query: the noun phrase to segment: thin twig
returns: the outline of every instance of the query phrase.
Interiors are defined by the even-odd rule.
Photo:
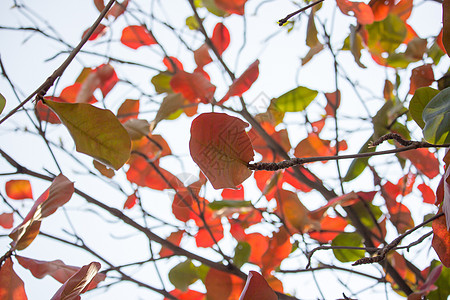
[[[283,26],[284,24],[288,22],[289,19],[298,14],[320,3],[324,1],[325,0],[319,0],[317,1],[312,3],[290,14],[289,14],[284,18],[279,20],[278,22],[279,26]]]

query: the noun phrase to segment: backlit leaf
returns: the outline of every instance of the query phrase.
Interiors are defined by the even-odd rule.
[[[139,25],[132,25],[124,28],[122,32],[121,38],[120,40],[122,44],[133,49],[138,49],[139,47],[152,45],[157,43],[156,42],[152,35],[145,26]]]
[[[222,23],[217,23],[215,27],[214,28],[211,40],[214,46],[217,50],[217,51],[220,55],[226,50],[230,43],[230,34],[228,30],[224,24]]]
[[[234,80],[229,89],[227,93],[218,103],[221,104],[233,96],[240,96],[249,89],[259,76],[259,60],[257,60],[251,64],[243,74],[238,78]]]
[[[89,104],[81,103],[60,103],[47,100],[43,101],[47,105],[56,113],[67,128],[75,142],[77,151],[88,155],[112,167],[117,170],[129,159],[131,144],[129,135],[125,129],[111,111],[95,107]]]
[[[168,274],[168,277],[171,283],[178,289],[182,291],[187,291],[189,286],[199,279],[198,275],[196,271],[196,268],[190,259],[185,260],[185,261],[178,264],[171,269]]]
[[[443,1],[443,6],[442,4],[443,10],[443,31],[442,38],[443,46],[444,46],[447,53],[450,53],[450,2],[448,1]]]
[[[225,200],[243,200],[244,198],[244,187],[241,185],[237,187],[240,189],[223,189],[221,195],[224,201]]]
[[[406,26],[402,20],[397,16],[393,14],[389,14],[384,20],[365,26],[368,32],[369,38],[367,43],[370,51],[376,54],[380,54],[384,52],[391,53],[403,42],[406,36],[407,32]]]
[[[431,100],[434,97],[439,93],[439,91],[430,87],[421,87],[416,90],[410,102],[409,109],[411,116],[414,120],[422,129],[426,126],[422,116],[423,111],[426,106]]]
[[[32,189],[31,186],[30,182],[27,180],[11,180],[6,182],[5,186],[5,190],[8,197],[15,200],[29,199],[33,199]]]
[[[66,281],[55,294],[51,299],[52,300],[77,299],[81,293],[83,293],[88,290],[89,290],[93,283],[92,282],[96,276],[101,266],[99,262],[92,262],[89,264],[84,266]]]
[[[424,183],[422,183],[417,186],[418,190],[422,193],[423,202],[425,203],[434,204],[436,200],[436,197],[433,190],[427,185]]]
[[[15,272],[13,268],[13,263],[10,257],[5,260],[5,261],[0,270],[0,299],[9,300],[27,300],[27,298],[24,287],[24,283],[20,278]]]
[[[183,236],[185,232],[184,230],[180,230],[173,232],[165,239],[175,245],[179,246]],[[173,251],[169,249],[164,246],[162,246],[160,251],[159,254],[160,257],[167,257],[173,254]]]
[[[126,99],[121,105],[118,110],[117,113],[117,118],[121,121],[119,122],[124,123],[128,120],[137,118],[139,113],[140,101],[131,99]]]
[[[294,112],[303,111],[316,97],[318,93],[316,90],[312,90],[306,87],[300,86],[282,95],[275,100],[274,104],[277,110],[284,112]]]
[[[73,275],[80,270],[80,267],[70,266],[66,264],[60,260],[48,261],[43,261],[24,257],[16,255],[17,260],[21,266],[27,269],[32,273],[34,277],[41,279],[48,275],[52,277],[61,283],[65,282]],[[90,287],[90,289],[95,288],[97,284],[105,279],[107,277],[103,274],[97,274],[93,281],[93,283]]]
[[[74,191],[74,185],[64,175],[60,174],[55,178],[50,186],[35,202],[33,206],[25,218],[9,235],[12,240],[11,245],[13,249],[21,250],[26,248],[34,239],[39,232],[40,224],[42,219],[52,214],[61,206],[69,201]]]
[[[332,240],[339,234],[343,232],[348,223],[344,218],[338,216],[336,217],[331,217],[327,215],[320,222],[320,226],[319,230],[308,233],[310,237],[322,243],[328,243]]]
[[[238,299],[240,293],[244,285],[244,281],[236,276],[217,270],[213,268],[210,268],[206,276],[205,281],[205,285],[207,293],[207,300],[233,300]]]
[[[426,176],[431,179],[435,177],[439,174],[439,162],[435,156],[435,155],[425,148],[420,148],[422,149],[417,149],[398,153],[400,157],[410,160],[413,165],[422,173]]]
[[[239,268],[248,261],[251,252],[251,248],[250,244],[244,241],[239,241],[235,248],[234,253],[233,260],[233,264]]]
[[[431,143],[441,144],[450,142],[450,137],[449,133],[450,129],[450,88],[446,88],[431,99],[424,109],[422,114],[425,125],[423,129],[424,139]]]
[[[434,73],[431,64],[425,64],[425,65],[417,67],[412,70],[410,81],[410,87],[409,94],[414,94],[417,89],[422,87],[426,87],[430,85],[435,81],[434,77]]]
[[[82,83],[76,95],[76,103],[92,103],[97,100],[92,96],[94,92],[98,87],[101,91],[104,98],[108,94],[118,81],[117,75],[113,67],[109,64],[103,64],[96,68],[90,72]],[[63,97],[63,93],[61,93],[61,97]],[[70,100],[65,102],[71,102]],[[74,87],[77,85],[75,83]]]
[[[244,14],[244,7],[247,0],[214,0],[217,7],[231,14],[245,15]]]
[[[309,224],[309,219],[307,215],[308,211],[305,206],[301,203],[296,193],[290,191],[284,190],[279,190],[275,193],[275,197],[277,201],[277,206],[281,211],[285,219],[291,227],[301,233],[303,232],[305,225]]]
[[[205,44],[201,45],[198,49],[194,51],[194,59],[197,66],[201,68],[206,65],[213,61],[210,55],[209,54],[209,47]]]
[[[350,165],[344,178],[344,181],[347,182],[352,180],[358,177],[364,170],[367,167],[369,158],[355,158],[357,159],[353,159],[352,163]],[[371,136],[362,146],[358,153],[360,153],[375,152],[376,148],[377,147],[369,147],[371,142],[373,141],[373,136]]]
[[[262,275],[255,271],[250,271],[247,277],[246,283],[239,300],[256,300],[254,299],[263,300],[277,300],[278,298],[274,291],[272,289]]]
[[[196,72],[192,73],[184,72],[186,71],[179,70],[172,78],[170,81],[170,85],[174,93],[181,93],[183,97],[193,103],[200,102],[207,104],[211,102],[214,96],[216,88],[214,85],[201,74]]]
[[[4,213],[0,214],[0,226],[6,229],[9,229],[13,227],[14,220],[13,213]]]
[[[447,230],[446,221],[446,217],[442,216],[433,221],[432,226],[434,235],[433,233],[432,245],[438,256],[443,265],[450,268],[450,231]]]
[[[147,120],[141,119],[130,119],[124,123],[123,124],[124,129],[125,128],[128,133],[131,140],[138,140],[150,134],[150,124]]]
[[[279,266],[282,261],[290,255],[292,249],[292,245],[290,241],[290,237],[288,233],[284,227],[280,227],[278,232],[274,232],[272,237],[269,241],[269,245],[266,251],[263,255],[261,260],[262,264],[262,268],[263,274],[267,274],[271,272],[275,267]]]
[[[6,100],[2,94],[0,92],[0,114],[1,114],[6,104]]]
[[[191,127],[190,152],[193,159],[208,178],[215,189],[224,188],[235,188],[251,175],[252,172],[247,168],[247,164],[253,159],[253,150],[251,142],[245,130],[248,125],[240,119],[221,113],[203,113],[193,120]]]
[[[430,300],[439,300],[444,299],[450,295],[450,284],[449,286],[450,278],[450,268],[444,267],[442,267],[442,269],[441,273],[438,278],[434,284],[437,288],[436,290],[432,291],[427,295],[427,299]],[[436,268],[441,264],[438,261],[434,260],[431,265],[431,267]]]
[[[186,292],[184,292],[176,289],[172,291],[171,290],[170,294],[180,300],[204,300],[206,299],[204,294],[200,292],[193,290],[188,289]],[[164,300],[169,300],[169,298],[164,298]]]
[[[355,232],[351,233],[350,232],[346,232],[340,234],[333,239],[331,245],[334,246],[358,247],[363,247],[362,238],[359,234]],[[333,252],[336,258],[337,259],[342,262],[352,262],[364,257],[365,250],[345,249],[333,249]]]
[[[214,201],[209,204],[209,207],[213,210],[219,210],[223,208],[231,208],[250,207],[251,205],[251,201],[243,201],[225,200],[221,200],[219,201]]]
[[[113,169],[109,168],[103,164],[97,161],[98,160],[93,160],[93,164],[96,169],[104,176],[110,178],[114,177],[115,173],[115,172]]]
[[[103,24],[99,24],[95,29],[91,35],[88,40],[91,41],[96,39],[102,36],[106,33],[107,27]],[[89,28],[85,30],[82,35],[82,39],[83,39],[90,29],[91,28]]]
[[[156,92],[160,94],[165,93],[169,93],[173,92],[170,83],[172,76],[168,71],[166,72],[162,72],[152,77],[151,82],[152,83],[154,87]]]
[[[120,3],[117,0],[114,4],[110,10],[107,15],[107,17],[111,16],[115,18],[117,18],[124,13],[128,5],[129,1],[130,0],[125,0]]]
[[[336,2],[341,12],[347,15],[350,15],[349,12],[353,12],[359,23],[363,25],[372,24],[374,21],[374,17],[373,12],[370,6],[362,2],[354,2],[347,0],[337,0]]]
[[[150,124],[150,129],[152,132],[159,122],[165,119],[167,119],[182,108],[185,104],[185,100],[182,94],[176,93],[169,93],[163,100],[154,119]]]

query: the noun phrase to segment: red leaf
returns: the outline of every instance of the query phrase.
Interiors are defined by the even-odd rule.
[[[193,205],[193,211],[194,211],[191,215],[199,229],[195,237],[197,247],[210,248],[224,237],[223,228],[221,221],[221,217],[216,215],[208,206],[208,200],[199,197],[199,201],[201,201],[200,205]],[[201,214],[198,208],[201,207],[203,209]]]
[[[119,108],[117,114],[117,116],[121,123],[125,123],[127,121],[131,119],[135,119],[138,117],[140,104],[139,100],[126,99]]]
[[[433,221],[432,225],[434,236],[433,234],[432,245],[438,256],[443,265],[450,268],[450,233],[447,229],[445,217],[441,216]]]
[[[42,103],[42,101],[37,101],[35,107],[35,114],[38,119],[39,120],[47,122],[53,124],[61,124],[61,122],[57,115],[47,106]],[[44,99],[53,101],[58,102],[65,102],[62,98],[56,97],[44,97]]]
[[[0,226],[1,226],[6,229],[9,229],[13,227],[14,220],[13,215],[13,213],[4,213],[0,215]]]
[[[429,86],[435,81],[432,66],[431,64],[425,64],[425,65],[417,67],[412,70],[410,81],[410,87],[409,94],[414,94],[416,90],[417,89],[421,87],[425,87]]]
[[[80,294],[90,289],[91,289],[97,285],[93,280],[96,276],[101,266],[99,262],[92,262],[89,264],[84,266],[66,281],[55,294],[51,299],[52,300],[74,299],[78,299]]]
[[[256,299],[261,300],[277,300],[278,298],[276,294],[268,284],[262,275],[255,271],[250,271],[244,288],[240,297],[239,300],[252,300]]]
[[[123,28],[122,35],[120,40],[122,44],[129,47],[133,49],[137,49],[142,46],[147,46],[152,45],[157,43],[150,32],[149,32],[145,26],[137,25],[133,25]]]
[[[198,67],[201,68],[213,61],[212,60],[211,56],[209,54],[209,49],[206,43],[202,45],[198,49],[194,51],[194,59]]]
[[[41,279],[47,275],[52,277],[61,283],[65,282],[73,275],[80,270],[80,267],[71,266],[64,264],[61,260],[49,261],[44,261],[32,259],[16,255],[16,258],[21,265],[32,273],[35,278]],[[103,274],[97,274],[93,282],[94,284],[90,286],[90,289],[95,288],[99,282],[104,280],[106,276]]]
[[[144,157],[134,154],[132,154],[130,159],[128,163],[130,166],[126,174],[129,181],[135,183],[140,186],[163,191],[162,190],[170,188],[167,182],[171,182],[176,178],[173,174],[166,170],[158,166],[158,164],[155,160],[154,164],[154,168]]]
[[[264,139],[257,131],[254,127],[248,133],[252,143],[254,150],[261,154],[263,162],[272,162],[278,160],[279,156],[274,154],[274,150],[269,147],[267,143]],[[290,143],[288,134],[286,129],[283,129],[276,131],[274,125],[268,122],[261,122],[260,125],[266,132],[275,141],[287,152],[292,148]]]
[[[177,289],[170,291],[170,294],[180,300],[205,300],[205,294],[202,293],[197,291],[188,289],[188,290],[184,292]],[[164,298],[164,300],[169,300],[169,298]]]
[[[243,74],[238,78],[234,80],[227,93],[217,104],[221,104],[233,96],[240,96],[249,89],[259,76],[259,60],[257,60],[251,64]]]
[[[74,184],[67,179],[64,175],[60,174],[55,178],[50,186],[35,202],[35,203],[21,224],[16,227],[8,236],[12,239],[11,246],[14,249],[21,250],[26,248],[34,239],[39,232],[40,225],[40,221],[44,218],[54,213],[57,209],[68,201],[69,201],[74,191]]]
[[[112,89],[119,80],[116,73],[114,69],[111,65],[107,64],[103,64],[93,70],[94,74],[95,72],[100,80],[100,82],[99,87],[102,93],[103,97],[107,97],[106,96]]]
[[[233,300],[238,299],[240,292],[243,288],[244,284],[243,280],[233,275],[217,270],[213,268],[210,268],[206,276],[205,281],[205,285],[207,293],[207,300]]]
[[[13,263],[11,258],[7,258],[3,265],[1,266],[0,273],[0,299],[9,300],[26,300],[27,298],[25,291],[23,282],[15,272],[13,268]]]
[[[399,233],[403,233],[407,230],[414,227],[414,222],[411,216],[410,210],[403,204],[401,203],[397,203],[393,205],[387,205],[388,210],[390,214],[390,220],[392,224],[396,227]]]
[[[114,69],[111,65],[107,64],[103,64],[91,71],[83,81],[79,90],[76,97],[76,103],[91,103],[96,101],[93,95],[94,91],[99,87],[102,92],[104,98],[115,85],[118,81],[117,75]]]
[[[248,243],[251,247],[251,251],[248,260],[251,263],[261,266],[262,262],[262,258],[267,249],[269,245],[269,241],[268,237],[262,235],[262,234],[255,232],[256,233],[252,233],[245,235],[244,241]]]
[[[319,220],[322,218],[326,211],[329,207],[335,207],[336,205],[340,205],[343,207],[349,206],[354,204],[358,202],[359,200],[358,194],[354,192],[350,192],[350,193],[339,196],[329,200],[326,205],[323,206],[309,213],[309,216],[314,219]]]
[[[436,197],[433,191],[429,186],[424,183],[417,185],[417,188],[421,191],[424,203],[434,204],[436,200]]]
[[[33,199],[32,189],[31,186],[30,182],[27,180],[11,180],[5,183],[5,190],[8,197],[15,200],[32,199]]]
[[[103,24],[99,24],[96,28],[92,34],[89,38],[88,40],[91,41],[96,39],[104,35],[106,32],[107,27]],[[85,30],[82,35],[82,39],[83,39],[90,29],[91,28],[89,28]]]
[[[168,241],[175,245],[179,246],[183,236],[185,232],[184,230],[179,230],[175,232],[173,232],[171,233],[167,239],[166,237],[166,241]],[[173,253],[173,251],[169,249],[164,246],[162,246],[160,252],[159,251],[159,256],[162,258],[171,256]]]
[[[172,88],[174,93],[181,93],[183,97],[193,103],[201,102],[207,104],[211,102],[214,96],[215,91],[216,87],[209,82],[202,74],[198,73],[189,73],[182,70],[178,70],[175,74],[170,81],[170,85]]]
[[[435,155],[425,148],[420,148],[422,149],[417,149],[409,151],[401,152],[399,154],[401,157],[410,160],[417,170],[424,174],[426,176],[431,179],[439,175],[439,162],[435,156]]]
[[[226,50],[230,43],[230,34],[228,30],[224,24],[222,23],[217,23],[213,31],[212,35],[211,40],[214,46],[219,54],[220,55]]]
[[[399,179],[397,185],[402,196],[409,195],[407,194],[411,193],[415,182],[416,175],[409,172],[409,173]]]
[[[338,216],[336,217],[331,217],[327,215],[321,220],[320,225],[320,231],[314,231],[309,233],[310,237],[322,243],[328,243],[336,237],[339,233],[343,232],[348,223],[344,218]]]
[[[243,200],[244,198],[244,189],[242,185],[237,186],[238,189],[224,189],[221,194],[222,198],[225,200]]]
[[[130,209],[134,207],[137,202],[138,197],[137,199],[136,193],[133,193],[133,194],[127,197],[127,199],[124,204],[123,208],[126,209]]]
[[[325,93],[325,96],[327,100],[327,104],[325,108],[326,113],[328,116],[335,117],[335,112],[338,107],[339,107],[340,103],[340,99],[341,95],[339,90],[335,91],[337,92],[329,93]]]
[[[110,10],[107,15],[107,17],[111,16],[115,18],[117,18],[124,13],[128,5],[129,1],[130,0],[125,0],[121,3],[117,2],[115,2],[113,6]]]
[[[290,237],[286,230],[282,226],[278,232],[274,233],[272,237],[269,242],[269,246],[267,250],[264,254],[262,258],[262,268],[263,274],[269,274],[275,267],[279,266],[282,261],[289,256],[292,249],[292,246],[290,242]]]
[[[245,15],[244,14],[244,7],[247,0],[214,0],[216,5],[221,9],[231,14]]]
[[[59,98],[63,98],[63,102],[74,103],[76,102],[79,93],[82,88],[82,82],[76,82],[72,85],[68,86],[62,90]],[[88,98],[86,98],[85,103],[92,103],[90,104],[97,102],[97,100],[94,96],[93,94]],[[82,81],[84,82],[87,78],[87,77]],[[89,74],[93,73],[91,71]]]
[[[164,57],[163,62],[164,64],[167,68],[169,72],[174,73],[178,70],[183,70],[183,66],[181,62],[176,58],[171,56],[167,57]],[[174,67],[175,65],[176,69]]]
[[[251,142],[245,130],[248,124],[237,118],[221,113],[203,113],[194,119],[191,126],[191,137],[189,145],[191,156],[209,180],[215,189],[226,188],[235,188],[251,175],[251,171],[247,168],[247,164],[253,159],[253,150]]]
[[[101,11],[105,8],[104,1],[104,0],[94,0],[94,4],[100,13],[101,12],[103,12]]]
[[[306,193],[311,191],[313,189],[310,187],[306,184],[298,180],[294,175],[294,171],[291,169],[285,169],[283,173],[282,182],[285,182],[289,184],[296,189]],[[312,176],[312,174],[302,167],[299,167],[298,169],[300,173],[301,173],[311,180],[313,181],[317,180]]]
[[[362,25],[372,24],[374,21],[374,15],[372,10],[370,6],[362,2],[352,2],[348,0],[337,0],[336,2],[341,12],[347,15],[350,15],[349,12],[353,12],[359,23]]]

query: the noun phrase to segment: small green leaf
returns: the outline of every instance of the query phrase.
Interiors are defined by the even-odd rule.
[[[247,262],[248,262],[249,256],[250,256],[251,248],[250,244],[244,241],[239,241],[235,249],[235,251],[233,259],[233,263],[239,268]]]
[[[439,93],[439,91],[430,87],[423,87],[416,90],[410,102],[409,111],[413,119],[422,129],[425,127],[425,123],[422,118],[422,114],[426,106],[431,100],[435,96]]]
[[[318,91],[314,90],[301,86],[300,86],[284,94],[279,97],[274,101],[274,105],[278,111],[285,112],[297,112],[302,111],[315,99],[318,94]]]
[[[0,92],[0,114],[1,114],[6,104],[6,100],[2,94]]]
[[[172,76],[169,72],[165,71],[167,72],[162,72],[154,76],[151,80],[151,82],[154,86],[156,92],[160,94],[163,93],[169,93],[173,92],[170,83]]]
[[[90,104],[80,103],[61,103],[48,100],[42,100],[48,106],[55,112],[66,127],[74,140],[78,152],[84,153],[117,170],[129,159],[131,148],[131,141],[127,132],[114,114],[108,110],[98,108]]]
[[[426,106],[423,111],[422,117],[425,123],[425,127],[423,128],[423,132],[425,140],[431,143],[437,144],[448,143],[450,142],[450,137],[449,133],[450,129],[450,88],[446,88],[435,96],[431,100]]]
[[[404,40],[407,33],[407,29],[405,24],[397,15],[393,14],[389,14],[384,20],[367,25],[366,26],[368,33],[369,37],[368,42],[368,46],[371,52],[377,53],[381,53],[385,52],[389,53],[393,53],[397,48]]]
[[[214,201],[210,203],[209,202],[209,207],[213,210],[218,210],[226,207],[229,208],[234,208],[247,207],[251,206],[251,201],[244,201],[226,200],[222,200],[220,201]]]
[[[343,180],[346,182],[350,181],[358,177],[364,170],[367,167],[368,163],[369,157],[365,157],[367,158],[359,158],[353,159],[353,160]],[[358,153],[363,153],[374,152],[376,148],[377,147],[369,147],[371,143],[374,140],[372,135],[362,146]]]
[[[354,232],[355,233],[350,233],[344,232],[335,237],[332,241],[331,245],[334,246],[358,247],[363,247],[362,241],[362,237],[358,233]],[[342,262],[352,262],[364,257],[365,250],[343,249],[333,249],[333,252],[336,258],[337,259]]]
[[[196,269],[195,265],[188,259],[185,261],[180,263],[174,267],[170,270],[168,276],[171,283],[178,289],[182,291],[187,291],[189,286],[199,279]]]
[[[450,295],[450,268],[445,268],[447,267],[443,266],[442,269],[440,276],[434,284],[437,288],[436,290],[432,291],[427,295],[427,299],[430,300],[435,300],[448,299],[448,295]],[[440,262],[434,260],[431,265],[430,270],[430,271],[434,268],[441,264]]]
[[[379,207],[372,204],[373,203],[368,203],[364,204],[360,201],[353,205],[352,207],[355,212],[360,220],[364,225],[365,226],[370,229],[374,228],[376,225],[374,221],[374,219],[379,220],[383,213]],[[369,207],[370,211],[369,213],[368,209]]]
[[[195,16],[190,16],[186,18],[186,24],[190,30],[198,30],[199,28],[199,24]]]

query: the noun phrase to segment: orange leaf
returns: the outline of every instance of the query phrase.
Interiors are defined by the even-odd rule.
[[[25,291],[23,282],[20,278],[15,272],[13,268],[13,263],[11,258],[7,258],[3,265],[1,266],[0,273],[0,299],[11,300],[26,300],[27,298]]]
[[[170,57],[164,57],[163,62],[164,64],[167,68],[169,72],[174,73],[178,70],[183,70],[183,66],[181,62],[176,58],[172,56],[168,56]]]
[[[424,174],[426,176],[431,179],[439,175],[439,162],[435,156],[435,155],[425,148],[420,148],[422,149],[417,149],[409,151],[401,152],[399,154],[400,157],[410,160],[417,170]]]
[[[405,22],[410,16],[412,11],[413,5],[413,0],[401,0],[397,2],[394,7],[392,7],[390,12],[400,17],[401,20]]]
[[[216,5],[221,9],[231,14],[245,15],[244,14],[244,7],[247,0],[214,0]]]
[[[13,215],[13,213],[2,213],[0,216],[0,226],[1,226],[6,229],[9,229],[13,227],[14,220]]]
[[[296,193],[290,191],[284,190],[278,190],[275,194],[276,199],[278,208],[281,210],[283,216],[288,223],[288,227],[294,228],[294,231],[303,232],[304,228],[310,221],[307,215],[309,211],[304,206],[300,201]]]
[[[242,185],[239,185],[237,188],[239,189],[223,189],[221,195],[224,200],[243,200],[244,198],[244,189]]]
[[[35,107],[35,114],[38,119],[39,120],[47,122],[53,124],[61,124],[61,122],[57,115],[47,106],[40,101],[37,101]],[[59,97],[55,97],[51,96],[49,97],[44,97],[45,100],[49,100],[57,102],[66,102],[65,100]]]
[[[354,2],[347,0],[337,0],[336,2],[341,12],[347,15],[350,15],[349,12],[353,12],[359,23],[362,25],[372,24],[374,21],[374,15],[372,10],[370,6],[362,2]]]
[[[193,290],[188,289],[188,290],[184,292],[177,289],[170,291],[170,294],[180,300],[205,300],[205,296],[203,293]],[[169,300],[169,298],[164,298],[164,300]]]
[[[214,46],[219,54],[220,55],[226,50],[230,43],[230,34],[228,30],[224,24],[222,23],[217,23],[213,31],[212,35],[211,40]]]
[[[117,114],[117,116],[121,123],[125,123],[127,121],[131,119],[136,119],[139,113],[139,110],[140,104],[139,100],[126,99],[119,108]]]
[[[259,233],[255,232],[255,233],[246,234],[245,237],[244,241],[248,243],[251,247],[251,251],[248,260],[251,263],[261,266],[262,261],[262,257],[266,251],[269,245],[269,239],[265,236]]]
[[[185,232],[184,230],[179,230],[175,232],[172,232],[166,239],[166,241],[168,241],[175,245],[179,246],[182,238]],[[169,249],[164,246],[162,246],[160,252],[159,251],[159,256],[162,258],[171,256],[173,253],[173,251]]]
[[[250,271],[244,288],[240,297],[239,300],[252,300],[256,299],[261,300],[277,300],[278,298],[274,291],[272,289],[262,275],[255,271]]]
[[[181,93],[183,97],[193,103],[200,102],[207,104],[211,102],[213,98],[215,93],[216,87],[207,80],[202,74],[197,72],[191,73],[186,72],[182,70],[178,70],[175,74],[170,81],[170,85],[172,88],[174,93]]]
[[[337,92],[329,93],[325,93],[325,96],[327,100],[327,104],[325,108],[326,113],[328,116],[335,117],[335,112],[338,107],[339,107],[340,103],[340,99],[341,95],[339,90],[335,91]]]
[[[90,72],[82,83],[77,94],[75,103],[91,103],[97,101],[93,96],[94,91],[99,87],[102,92],[104,98],[115,85],[118,81],[118,78],[113,67],[108,64],[103,64]]]
[[[389,13],[389,12],[395,1],[390,1],[392,0],[385,1],[371,0],[369,4],[369,6],[371,6],[374,16],[374,21],[381,21],[385,19]]]
[[[290,241],[290,237],[287,231],[282,226],[278,232],[274,233],[272,238],[269,241],[269,246],[267,250],[264,254],[262,258],[262,268],[263,274],[269,274],[275,267],[279,266],[282,261],[289,256],[292,249],[292,246]]]
[[[133,49],[137,49],[142,46],[147,46],[152,45],[157,43],[150,32],[149,32],[145,26],[137,25],[132,25],[124,28],[122,32],[121,38],[120,40],[122,44],[129,47]]]
[[[306,193],[311,191],[313,189],[310,187],[306,184],[300,181],[294,176],[294,172],[293,169],[285,169],[283,173],[282,182],[285,182],[289,184],[296,189]],[[299,166],[298,171],[301,173],[311,180],[316,181],[317,179],[309,172],[304,168]]]
[[[170,187],[166,181],[170,182],[176,178],[173,174],[159,166],[156,160],[153,167],[144,157],[132,154],[129,162],[130,167],[126,173],[128,181],[135,183],[140,186],[163,191],[162,190],[170,188]]]
[[[410,81],[410,87],[409,94],[414,94],[416,90],[417,89],[421,87],[425,87],[429,86],[435,81],[432,66],[431,64],[425,64],[425,65],[417,67],[412,70]]]
[[[104,35],[106,32],[107,27],[103,24],[99,24],[95,29],[92,34],[89,38],[88,40],[91,41],[96,39]],[[82,35],[82,39],[83,39],[90,29],[91,28],[89,28],[85,30]]]
[[[330,140],[322,140],[318,135],[314,133],[310,133],[307,138],[299,142],[295,149],[294,156],[297,157],[305,157],[326,156],[330,156],[334,155],[330,146]],[[326,164],[326,161],[322,162]]]
[[[310,237],[322,243],[328,243],[336,237],[339,233],[343,232],[348,223],[344,218],[338,216],[336,217],[331,217],[327,215],[320,222],[320,231],[314,231],[309,233]]]
[[[392,224],[396,227],[399,233],[403,233],[407,230],[413,227],[414,227],[414,222],[411,216],[410,210],[403,204],[401,203],[396,203],[393,205],[387,205],[388,210],[390,214],[390,220]]]
[[[240,292],[243,288],[244,284],[243,280],[233,275],[217,270],[213,268],[210,268],[206,276],[205,281],[205,285],[207,293],[207,300],[233,300],[238,299]]]
[[[6,181],[5,188],[6,194],[7,194],[9,198],[16,200],[29,199],[33,199],[33,197],[31,185],[29,181],[27,180],[11,180],[7,182]]]
[[[124,204],[123,208],[126,209],[130,209],[136,205],[138,197],[137,199],[136,193],[133,193],[133,194],[127,197],[127,199]]]
[[[417,188],[421,191],[422,195],[424,204],[425,203],[434,204],[436,200],[436,197],[433,191],[429,186],[424,183],[422,183],[417,186]]]
[[[37,260],[16,255],[16,259],[23,267],[27,269],[32,273],[35,278],[41,279],[47,275],[52,277],[61,283],[65,282],[73,275],[80,270],[80,267],[77,267],[64,264],[61,260],[45,261]],[[103,274],[97,274],[93,282],[89,289],[95,288],[99,282],[104,280],[106,276]]]
[[[198,67],[201,68],[206,65],[213,61],[210,55],[209,54],[209,49],[206,43],[202,45],[198,49],[194,51],[194,59]]]
[[[78,95],[82,87],[82,82],[77,82],[72,85],[68,86],[62,90],[59,98],[62,98],[64,101],[61,102],[74,103],[75,103]],[[97,99],[93,96],[95,95],[91,95],[86,101],[86,103],[93,103],[97,102]],[[91,70],[87,76],[93,72]],[[87,77],[82,81],[84,82],[87,78]]]
[[[262,162],[271,162],[276,160],[279,156],[274,154],[274,151],[269,147],[267,143],[264,139],[257,131],[254,127],[248,133],[252,142],[254,150],[262,155]],[[292,148],[290,143],[288,134],[286,129],[282,129],[276,132],[274,125],[268,122],[261,122],[260,125],[267,133],[275,141],[287,152]]]
[[[249,89],[259,76],[259,60],[257,60],[251,64],[243,74],[238,78],[234,80],[227,93],[218,103],[221,104],[233,96],[240,96]]]
[[[55,294],[51,299],[52,300],[75,299],[79,299],[79,295],[90,289],[91,289],[97,285],[93,280],[96,276],[101,266],[99,262],[92,262],[89,264],[84,266],[66,281]]]
[[[16,227],[8,236],[12,239],[11,246],[14,249],[21,250],[26,248],[34,239],[39,232],[40,225],[40,221],[44,218],[54,213],[57,209],[68,201],[69,201],[74,191],[74,185],[64,175],[60,174],[55,178],[50,186],[35,202],[35,203],[21,224]]]
[[[191,126],[191,137],[189,145],[191,156],[209,180],[215,189],[224,188],[235,188],[251,175],[252,172],[247,168],[247,164],[252,160],[254,155],[251,142],[245,130],[248,124],[237,118],[221,113],[203,113],[194,119]]]
[[[447,229],[445,217],[441,216],[433,221],[432,226],[434,235],[433,233],[432,245],[438,256],[443,265],[450,268],[450,233]]]

